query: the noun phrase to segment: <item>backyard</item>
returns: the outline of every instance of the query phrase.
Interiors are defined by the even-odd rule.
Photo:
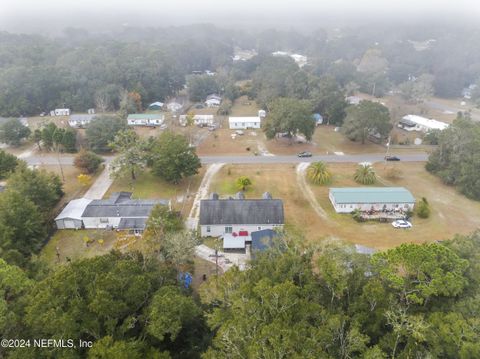
[[[105,195],[105,199],[112,194],[110,193],[124,191],[133,192],[133,198],[150,199],[164,199],[171,200],[172,206],[175,210],[180,211],[182,215],[187,216],[190,210],[197,190],[204,174],[206,168],[202,167],[197,175],[191,177],[183,180],[178,184],[169,183],[158,177],[148,170],[139,174],[136,180],[134,181],[127,177],[115,180]]]
[[[269,191],[274,198],[284,199],[286,226],[292,230],[302,232],[307,240],[316,241],[326,237],[343,239],[353,243],[381,249],[393,247],[406,242],[416,243],[447,239],[453,237],[456,233],[465,234],[470,233],[480,226],[480,203],[467,199],[453,188],[444,185],[437,178],[426,172],[422,163],[398,163],[394,164],[401,173],[401,178],[394,180],[386,180],[388,168],[383,164],[373,165],[380,177],[376,186],[403,186],[410,190],[416,199],[426,197],[431,205],[432,213],[429,219],[413,218],[413,228],[408,230],[394,229],[390,224],[372,222],[358,223],[349,215],[336,214],[328,198],[328,186],[308,185],[318,203],[326,214],[326,218],[322,218],[312,208],[298,184],[294,165],[226,165],[213,180],[210,191],[219,193],[223,197],[231,195],[238,191],[234,181],[240,176],[248,176],[254,184],[246,191],[246,198],[260,198],[263,192]],[[357,186],[352,177],[356,164],[330,164],[329,167],[334,175],[330,187]]]

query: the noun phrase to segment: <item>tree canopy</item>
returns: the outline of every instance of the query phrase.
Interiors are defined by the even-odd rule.
[[[390,122],[390,117],[388,108],[378,103],[369,101],[361,101],[359,105],[349,107],[347,111],[347,117],[343,125],[342,130],[349,139],[353,141],[361,141],[363,145],[369,136],[378,134],[383,137],[387,136],[392,128],[392,124]]]
[[[439,134],[438,141],[438,146],[436,150],[432,152],[426,165],[426,169],[440,177],[444,183],[457,186],[460,192],[468,197],[476,200],[480,200],[480,159],[480,124],[474,122],[467,118],[459,117],[453,124]]]
[[[307,100],[298,100],[290,98],[278,98],[269,105],[270,111],[263,125],[263,129],[268,139],[273,139],[277,134],[286,133],[290,138],[298,133],[303,134],[307,140],[311,140],[315,129],[315,122],[312,116],[313,113],[311,105]]]
[[[169,182],[177,183],[182,179],[197,174],[198,170],[201,166],[200,160],[196,154],[195,149],[190,146],[186,138],[182,135],[167,131],[161,134],[153,143],[151,151],[150,163],[154,174],[164,179]]]

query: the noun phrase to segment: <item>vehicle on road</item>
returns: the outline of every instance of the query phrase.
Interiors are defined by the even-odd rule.
[[[405,229],[412,228],[412,224],[408,221],[404,220],[397,220],[391,223],[394,228],[401,228]]]
[[[305,151],[301,152],[296,155],[299,157],[312,157],[312,153]]]
[[[396,156],[385,156],[385,160],[388,161],[400,161],[400,158]]]

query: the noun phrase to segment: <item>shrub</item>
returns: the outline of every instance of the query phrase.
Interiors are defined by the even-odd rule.
[[[101,164],[104,160],[99,156],[91,151],[81,150],[74,159],[74,163],[75,167],[79,168],[82,172],[91,174],[96,172]]]
[[[424,218],[424,219],[429,217],[431,212],[429,203],[425,197],[422,197],[422,198],[417,205],[416,209],[416,213],[420,218]]]

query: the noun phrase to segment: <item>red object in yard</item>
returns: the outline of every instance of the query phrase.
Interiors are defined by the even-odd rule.
[[[239,231],[239,236],[248,236],[248,231]]]

